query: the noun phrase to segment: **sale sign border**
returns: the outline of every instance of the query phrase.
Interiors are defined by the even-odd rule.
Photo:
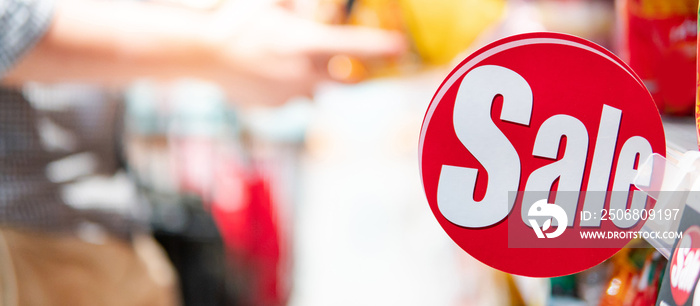
[[[653,102],[641,79],[621,60],[612,53],[604,48],[586,40],[565,34],[553,33],[529,33],[514,36],[497,41],[486,46],[473,53],[459,64],[446,78],[439,87],[429,105],[421,129],[419,144],[419,165],[421,181],[428,197],[424,172],[424,148],[426,136],[436,110],[447,93],[455,87],[466,74],[478,67],[483,67],[484,61],[497,55],[522,47],[537,45],[549,45],[570,47],[585,51],[605,60],[616,66],[644,91],[641,103],[651,103],[641,107],[654,107]],[[509,273],[528,276],[543,277],[559,276],[578,272],[591,267],[603,261],[616,253],[632,236],[626,236],[619,240],[624,243],[603,244],[596,249],[579,249],[569,246],[567,250],[543,247],[539,250],[524,249],[523,253],[525,258],[533,258],[540,256],[565,257],[572,252],[578,252],[577,257],[570,263],[570,267],[559,266],[551,269],[539,269],[535,266],[522,268],[513,263],[508,263],[510,255],[497,252],[503,248],[503,242],[493,241],[494,245],[501,243],[498,247],[486,250],[481,250],[475,258],[493,267]],[[482,239],[465,248],[464,239],[460,242],[454,236],[455,229],[449,230],[445,227],[459,228],[460,226],[445,220],[445,216],[441,216],[434,199],[428,198],[431,208],[448,235],[464,249],[469,252],[468,248],[490,248]],[[504,221],[511,218],[513,211],[508,214],[503,220],[477,230],[504,227]],[[654,111],[649,118],[641,118],[640,120],[650,119],[653,125],[657,124],[661,127],[659,113]],[[665,154],[665,142],[660,147],[658,139],[654,141],[655,153]],[[559,234],[538,232],[538,238],[555,238]],[[548,221],[545,226],[560,230],[560,226],[554,226],[554,222]],[[605,105],[603,111],[611,111],[621,111]],[[665,141],[662,127],[660,133],[661,142]],[[640,229],[642,224],[638,224],[633,230]],[[619,144],[615,143],[616,149],[619,154]],[[552,208],[556,204],[544,208]],[[466,232],[472,229],[464,228]],[[531,233],[533,237],[537,231]]]

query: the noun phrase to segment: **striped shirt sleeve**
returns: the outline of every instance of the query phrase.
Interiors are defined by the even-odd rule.
[[[7,72],[21,57],[25,53],[34,46],[43,35],[47,29],[50,23],[53,11],[53,0],[0,0],[0,78],[2,78]]]

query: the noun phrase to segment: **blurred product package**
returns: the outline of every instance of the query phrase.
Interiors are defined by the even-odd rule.
[[[378,28],[403,32],[412,51],[398,57],[371,61],[340,55],[332,57],[328,65],[329,74],[336,79],[348,82],[357,82],[370,77],[398,75],[418,71],[423,67],[444,65],[449,63],[459,54],[465,51],[485,30],[499,21],[503,14],[506,4],[506,0],[467,0],[455,1],[441,0],[437,1],[419,0],[320,0],[315,18],[329,24],[345,24]]]
[[[530,5],[537,10],[531,14],[533,18],[539,19],[542,25],[548,31],[559,32],[573,35],[588,39],[607,48],[611,45],[612,33],[615,18],[614,3],[610,0],[540,0],[536,1],[520,0],[510,0],[509,7],[517,3],[521,5]]]
[[[698,146],[700,149],[700,62],[698,62],[696,57],[696,104],[695,113],[696,125]],[[696,56],[700,54],[700,37],[698,37],[697,40],[698,45],[697,52]],[[700,8],[699,6],[697,16],[700,17]],[[698,29],[700,29],[700,20],[698,20]]]
[[[695,66],[697,54],[697,15],[698,1],[694,0],[616,0],[619,22],[618,53],[642,79],[652,95],[659,109],[663,113],[675,115],[689,115],[693,113],[695,102]]]

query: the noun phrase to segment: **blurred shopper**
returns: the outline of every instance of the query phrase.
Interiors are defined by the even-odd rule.
[[[328,79],[327,62],[334,55],[345,54],[361,58],[372,58],[396,55],[406,47],[398,34],[362,28],[321,25],[295,16],[282,6],[263,4],[259,1],[231,2],[213,11],[198,11],[156,4],[92,0],[0,0],[0,82],[4,87],[0,88],[0,306],[17,305],[174,305],[178,303],[173,272],[164,255],[147,232],[140,209],[80,209],[110,203],[116,207],[130,200],[119,187],[118,121],[119,105],[107,95],[83,93],[74,97],[57,96],[50,90],[28,91],[29,99],[18,89],[30,83],[76,82],[104,86],[121,86],[138,77],[165,79],[187,76],[216,82],[226,89],[232,101],[248,104],[280,104],[292,97],[311,94],[315,85]]]

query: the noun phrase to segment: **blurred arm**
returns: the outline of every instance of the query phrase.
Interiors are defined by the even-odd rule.
[[[92,0],[57,0],[54,19],[42,39],[4,76],[3,83],[18,85],[28,81],[50,82],[77,81],[106,85],[121,85],[137,77],[169,78],[187,76],[213,81],[223,86],[234,100],[245,103],[278,104],[298,95],[310,95],[318,82],[328,79],[327,66],[328,59],[335,54],[345,54],[365,58],[371,58],[397,55],[407,48],[401,36],[396,33],[356,27],[330,26],[299,18],[281,6],[256,4],[257,0],[233,1],[216,11],[206,12],[141,2]]]
[[[20,84],[27,81],[52,82],[65,81],[83,81],[105,85],[121,84],[137,76],[170,77],[184,74],[202,76],[207,68],[205,59],[212,57],[212,50],[204,34],[207,15],[202,12],[191,11],[162,5],[125,1],[62,0],[57,2],[52,23],[43,37],[7,74],[3,80],[6,84]]]

